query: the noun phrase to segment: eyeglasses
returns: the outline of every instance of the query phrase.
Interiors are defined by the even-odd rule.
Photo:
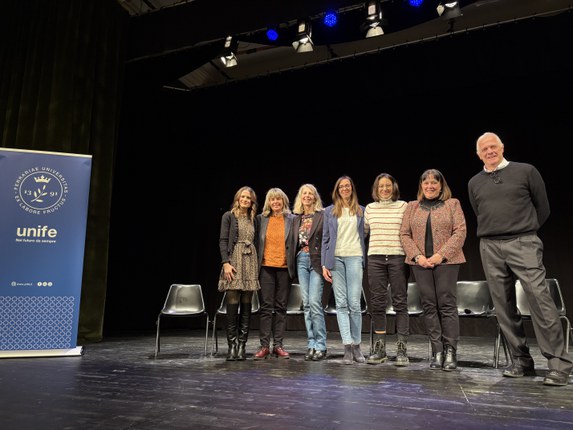
[[[495,185],[496,184],[500,184],[502,183],[502,179],[501,178],[498,174],[497,171],[493,171],[489,174]]]
[[[338,188],[339,190],[344,189],[351,189],[351,185],[349,184],[342,184],[338,186]]]

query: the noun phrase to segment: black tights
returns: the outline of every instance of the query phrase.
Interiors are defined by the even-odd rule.
[[[252,299],[252,291],[234,290],[228,290],[226,294],[227,304],[237,304],[241,303],[241,305],[245,305],[250,306]]]

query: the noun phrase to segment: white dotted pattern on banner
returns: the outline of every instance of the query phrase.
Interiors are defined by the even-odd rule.
[[[32,297],[28,296],[20,297],[0,296],[0,350],[27,350],[60,349],[71,348],[75,346],[75,339],[70,339],[73,331],[74,311],[74,297],[57,296],[53,297]]]

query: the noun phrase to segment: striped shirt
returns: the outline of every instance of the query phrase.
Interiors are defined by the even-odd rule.
[[[400,228],[403,216],[407,206],[407,202],[400,200],[394,201],[388,199],[368,204],[365,209],[365,228],[370,231],[369,238],[368,255],[405,255],[400,240]]]

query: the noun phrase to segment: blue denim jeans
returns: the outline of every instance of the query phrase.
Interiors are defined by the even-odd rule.
[[[326,326],[325,322],[324,309],[322,301],[324,282],[323,276],[315,271],[311,264],[309,252],[300,252],[297,257],[297,269],[299,285],[300,284],[303,303],[304,317],[308,341],[308,348],[323,351],[327,350],[326,343]]]
[[[362,322],[361,307],[363,272],[363,256],[343,257],[336,256],[334,268],[331,272],[332,276],[332,286],[335,296],[337,315],[337,320],[343,345],[349,345],[351,344],[360,345],[361,341]]]

